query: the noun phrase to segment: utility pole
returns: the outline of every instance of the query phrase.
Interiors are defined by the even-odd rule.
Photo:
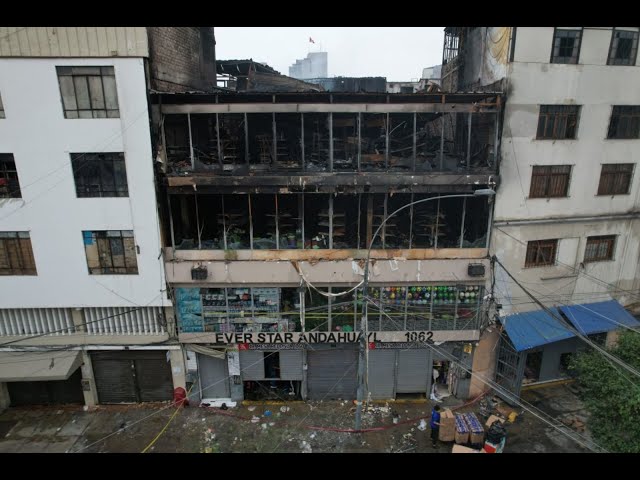
[[[362,292],[363,296],[363,311],[360,328],[359,351],[358,382],[355,424],[355,430],[361,430],[362,412],[362,408],[364,401],[364,393],[367,364],[366,357],[366,353],[368,346],[367,341],[368,321],[368,303],[369,267],[371,251],[375,240],[381,230],[388,220],[401,211],[416,204],[423,203],[428,201],[452,198],[464,198],[478,196],[491,196],[495,195],[495,191],[491,189],[478,189],[472,194],[458,194],[425,198],[408,203],[386,216],[376,230],[371,238],[366,257],[364,271],[363,288]]]

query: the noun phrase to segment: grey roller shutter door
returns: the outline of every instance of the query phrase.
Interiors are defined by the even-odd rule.
[[[141,353],[140,358],[134,358],[136,374],[136,378],[139,391],[139,402],[151,402],[172,400],[173,396],[173,382],[170,364],[167,360],[165,351],[150,351]]]
[[[370,394],[372,399],[390,399],[394,398],[395,373],[396,350],[369,350],[368,375],[368,385]]]
[[[205,355],[199,354],[197,355],[200,383],[200,388],[202,389],[201,398],[226,398],[230,397],[230,391],[228,373],[227,360],[220,359]]]
[[[170,365],[167,361],[166,351],[151,351],[125,352],[100,352],[91,354],[95,381],[98,392],[99,402],[104,404],[113,403],[129,403],[172,400],[173,394],[173,383]]]
[[[399,350],[398,355],[397,382],[396,393],[414,393],[427,391],[428,376],[430,375],[429,354],[427,349],[410,349],[408,350]]]
[[[303,361],[303,350],[283,350],[279,352],[280,368],[280,378],[283,380],[303,380],[303,375],[302,363]]]
[[[308,350],[307,355],[308,368],[307,379],[308,398],[313,400],[346,399],[352,399],[356,397],[357,386],[358,350],[352,349],[322,348],[318,345],[314,345],[314,350]]]
[[[61,404],[84,403],[84,398],[81,383],[81,371],[79,369],[66,380],[56,381],[11,382],[8,382],[7,385],[11,406],[38,405],[56,405]]]
[[[118,358],[114,358],[109,354],[92,354],[92,362],[95,381],[98,394],[99,403],[103,404],[116,403],[137,403],[137,398],[135,379],[132,370],[132,363],[130,359]]]
[[[241,374],[243,381],[259,381],[265,379],[264,356],[265,352],[261,351],[244,350],[239,352],[241,370]]]

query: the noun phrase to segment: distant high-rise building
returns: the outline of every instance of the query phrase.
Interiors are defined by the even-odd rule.
[[[310,52],[306,58],[296,60],[296,63],[289,67],[289,76],[298,79],[324,78],[328,76],[328,52]]]

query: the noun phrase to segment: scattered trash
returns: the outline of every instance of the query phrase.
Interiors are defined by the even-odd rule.
[[[269,425],[270,426],[274,426],[275,424],[275,422],[269,422],[268,426]]]
[[[260,420],[260,418],[256,416],[253,416],[251,420],[252,423],[258,423]]]
[[[253,411],[257,408],[255,407],[257,406],[253,405],[248,407],[248,411]]]
[[[302,441],[301,444],[300,448],[302,449],[302,453],[312,453],[312,451],[311,447],[309,443],[305,441]]]
[[[270,410],[266,410],[264,413],[264,416],[267,417],[272,415],[272,412]]]
[[[61,428],[62,427],[57,428],[57,432],[58,432],[62,429]]]
[[[262,429],[265,430],[267,429],[267,425],[268,424],[264,423],[262,424],[261,425]]]
[[[88,405],[84,405],[83,407],[83,411],[88,411],[89,408]]]
[[[202,418],[201,421],[204,422],[205,422],[205,418]]]
[[[310,433],[310,438],[313,439],[315,439],[316,435],[316,432],[315,432],[311,434]]]
[[[290,409],[290,407],[286,406],[281,406],[280,409],[280,411],[284,413],[289,411]]]
[[[63,410],[59,410],[55,413],[57,414],[58,414],[58,415],[63,413]]]
[[[230,408],[236,407],[237,403],[231,400],[231,398],[206,398],[201,400],[200,407],[207,407],[222,408],[223,406]]]
[[[425,431],[427,426],[426,422],[423,418],[422,420],[421,418],[420,423],[417,428],[422,431]]]

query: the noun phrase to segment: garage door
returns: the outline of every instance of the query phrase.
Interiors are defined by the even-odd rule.
[[[132,403],[171,400],[173,395],[173,384],[170,366],[167,360],[165,351],[140,351],[138,352],[100,352],[91,354],[95,381],[98,392],[99,402],[104,404],[113,403]]]
[[[313,345],[313,350],[309,349],[307,353],[308,371],[308,382],[307,387],[309,399],[317,400],[328,399],[356,399],[357,383],[358,353],[357,349],[342,349]]]
[[[230,391],[227,364],[227,360],[220,359],[205,355],[198,354],[198,368],[202,391],[201,398],[226,398],[230,397]]]
[[[372,399],[390,399],[394,398],[395,373],[396,350],[389,349],[389,350],[369,350],[368,375],[368,382],[369,390]]]
[[[397,380],[396,393],[411,393],[426,392],[428,384],[428,377],[431,371],[429,353],[428,349],[411,349],[407,350],[398,350],[398,357]]]
[[[54,405],[63,404],[84,403],[84,398],[81,383],[81,371],[79,367],[67,380],[55,381],[15,382],[8,382],[7,385],[11,406],[40,405]]]

